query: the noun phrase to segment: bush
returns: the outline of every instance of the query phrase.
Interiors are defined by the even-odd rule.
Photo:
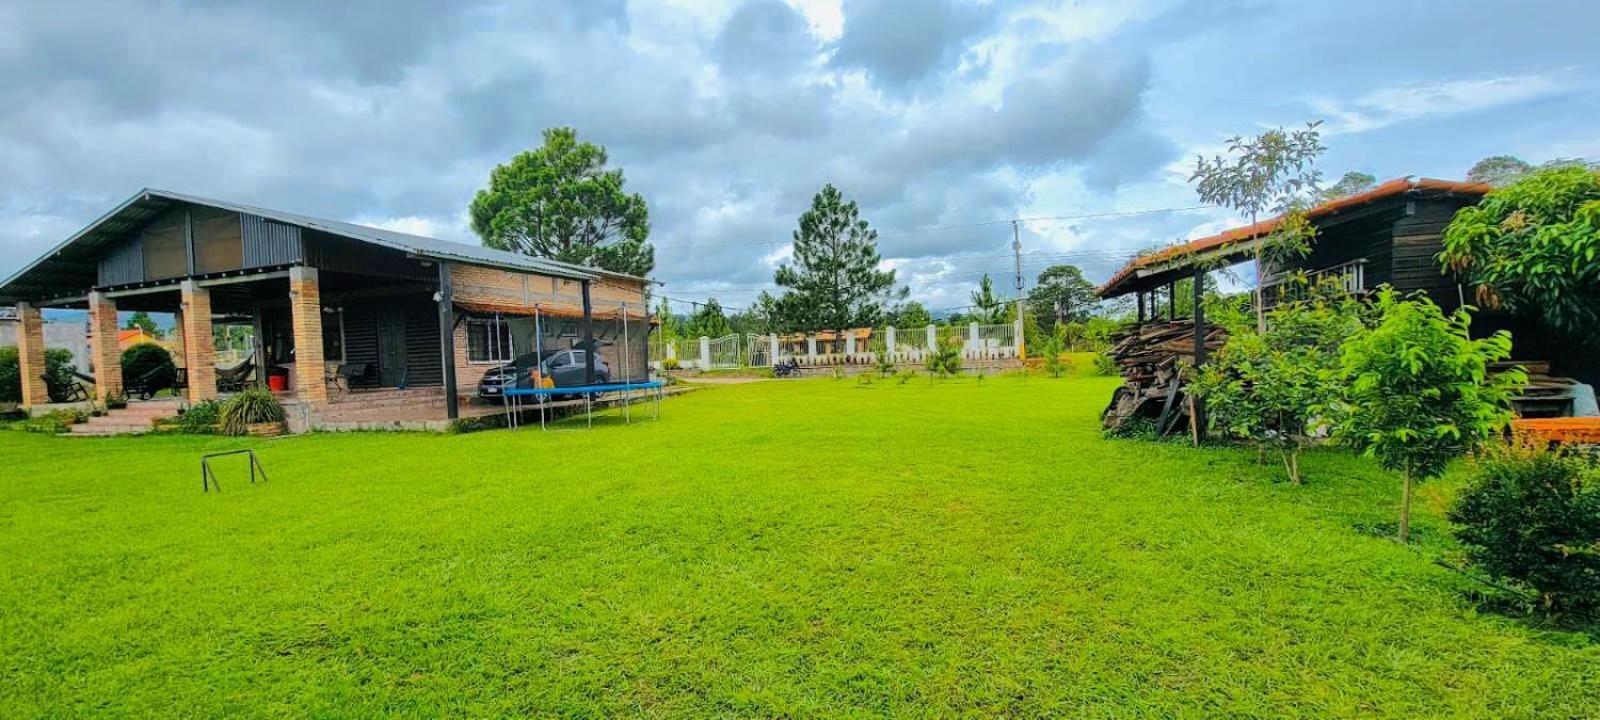
[[[1094,355],[1093,362],[1093,366],[1095,374],[1101,376],[1113,376],[1119,374],[1119,369],[1115,360],[1108,354],[1104,352],[1098,352]]]
[[[151,388],[157,390],[173,387],[176,383],[176,369],[170,353],[162,346],[152,343],[140,343],[123,350],[121,361],[124,382],[133,383],[153,372],[147,385]]]
[[[0,347],[0,403],[21,403],[21,375],[18,349],[14,346]],[[45,358],[45,374],[51,377],[55,384],[65,386],[76,381],[73,375],[72,354],[67,349],[46,349]],[[52,402],[67,402],[66,397],[50,396]]]
[[[79,410],[56,410],[51,412],[25,419],[16,424],[16,428],[29,432],[49,434],[67,433],[72,424],[84,422],[88,417],[86,412]]]
[[[881,377],[888,377],[894,373],[896,369],[896,364],[893,358],[886,352],[881,351],[874,354],[874,366]]]
[[[1539,595],[1546,612],[1585,612],[1600,608],[1600,479],[1593,464],[1527,443],[1510,443],[1490,448],[1473,462],[1471,483],[1450,513],[1450,519],[1460,525],[1455,535],[1466,548],[1469,562],[1488,574],[1533,588]]]
[[[192,405],[176,419],[175,424],[180,432],[190,434],[211,434],[218,431],[222,404],[215,400],[207,400]]]
[[[681,364],[677,357],[667,357],[662,362],[662,367],[664,371],[672,371],[680,369]]]
[[[230,398],[221,405],[219,412],[219,419],[223,434],[232,435],[247,435],[249,425],[261,423],[280,422],[284,421],[284,412],[282,407],[270,391],[259,387],[249,387]]]

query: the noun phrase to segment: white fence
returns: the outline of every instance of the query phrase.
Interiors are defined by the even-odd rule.
[[[651,364],[659,369],[670,358],[680,367],[710,369],[745,367],[760,368],[792,360],[802,365],[812,366],[872,364],[884,356],[899,364],[921,364],[939,347],[958,347],[964,359],[970,361],[999,361],[1020,359],[1020,323],[986,324],[971,323],[963,325],[932,325],[913,327],[860,328],[843,332],[829,331],[783,335],[736,334],[717,338],[683,338],[652,341]]]

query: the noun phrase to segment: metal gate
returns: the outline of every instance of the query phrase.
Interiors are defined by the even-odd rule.
[[[770,343],[767,336],[751,334],[746,336],[746,348],[749,367],[770,367],[772,363]]]
[[[741,366],[742,356],[741,352],[742,336],[737,334],[733,334],[709,340],[710,362],[712,368],[736,368]]]

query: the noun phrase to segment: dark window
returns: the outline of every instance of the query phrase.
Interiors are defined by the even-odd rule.
[[[511,360],[512,350],[512,338],[508,323],[500,318],[469,318],[467,322],[468,340],[468,360],[475,363],[500,362],[507,362]]]
[[[344,362],[345,356],[343,337],[344,330],[343,323],[344,314],[342,308],[332,313],[324,312],[322,326],[325,362]]]
[[[187,274],[187,253],[184,240],[183,211],[179,211],[168,214],[156,220],[142,232],[141,246],[144,257],[145,279],[152,280],[179,277]]]
[[[196,269],[197,273],[210,273],[243,268],[243,252],[242,231],[239,214],[205,207],[194,207],[191,211],[191,217]]]

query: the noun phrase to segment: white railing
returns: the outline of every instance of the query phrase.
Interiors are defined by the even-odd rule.
[[[1330,279],[1334,279],[1344,292],[1355,294],[1367,291],[1364,268],[1369,261],[1364,257],[1337,265],[1303,273],[1286,272],[1273,274],[1267,278],[1261,289],[1266,305],[1271,306],[1283,301],[1286,296],[1298,296],[1303,289],[1291,286],[1290,281],[1303,277],[1305,281],[1304,288],[1314,287]]]
[[[964,359],[971,361],[1013,360],[1019,357],[1018,324],[967,324],[881,328],[866,332],[852,331],[843,335],[835,331],[785,335],[734,334],[718,338],[682,338],[651,343],[650,362],[659,369],[669,357],[681,367],[702,369],[748,367],[754,368],[769,367],[777,362],[792,360],[804,366],[871,365],[886,356],[899,364],[916,364],[925,362],[931,352],[943,348],[958,348]]]

